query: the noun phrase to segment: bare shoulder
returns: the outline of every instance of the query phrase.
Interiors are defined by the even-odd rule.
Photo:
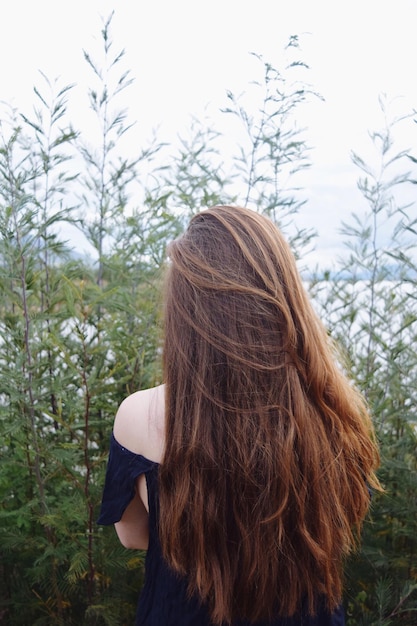
[[[160,462],[163,454],[164,440],[164,415],[165,411],[164,392],[164,384],[160,386],[136,392],[127,397],[121,404],[117,412],[114,424],[114,436],[119,443],[131,451],[155,461]]]

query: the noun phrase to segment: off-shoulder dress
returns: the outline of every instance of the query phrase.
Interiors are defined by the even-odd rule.
[[[135,626],[212,626],[207,609],[196,597],[189,598],[187,594],[187,580],[175,573],[168,565],[162,555],[158,532],[159,505],[158,498],[158,472],[159,464],[129,450],[121,445],[112,434],[100,515],[97,523],[104,525],[110,525],[120,521],[124,511],[134,496],[136,481],[140,475],[145,474],[148,494],[149,510],[149,543],[145,563],[145,582],[139,598],[136,615]],[[329,615],[322,607],[314,617],[302,614],[291,618],[277,618],[271,622],[258,622],[256,626],[345,626],[343,607],[339,607],[336,611]],[[235,621],[234,626],[255,626],[246,621]]]

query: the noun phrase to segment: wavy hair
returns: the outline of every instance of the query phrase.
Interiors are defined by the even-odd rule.
[[[374,472],[380,461],[366,404],[341,368],[327,334],[310,303],[297,270],[293,254],[277,227],[267,218],[248,209],[218,205],[193,217],[186,232],[169,246],[164,315],[165,332],[163,360],[166,389],[166,443],[160,470],[160,537],[164,556],[173,569],[187,577],[190,595],[197,593],[208,607],[213,624],[229,624],[240,617],[253,621],[297,614],[303,606],[312,615],[323,600],[331,611],[341,600],[343,558],[356,544],[370,501],[368,485],[380,488]]]

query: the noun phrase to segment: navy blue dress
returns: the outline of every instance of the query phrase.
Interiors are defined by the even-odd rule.
[[[159,509],[158,496],[158,463],[149,460],[141,455],[135,454],[118,443],[112,434],[100,516],[98,520],[98,524],[109,525],[119,521],[129,503],[134,497],[136,480],[139,475],[145,474],[149,501],[149,544],[145,562],[145,582],[140,596],[136,615],[135,626],[212,626],[207,609],[196,598],[187,598],[187,582],[170,568],[162,556],[157,529]],[[331,616],[323,609],[314,617],[303,615],[291,618],[277,618],[272,623],[258,622],[255,626],[345,626],[343,608],[339,607]],[[234,626],[254,626],[245,621],[236,621]]]

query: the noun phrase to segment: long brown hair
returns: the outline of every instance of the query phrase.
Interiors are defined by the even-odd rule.
[[[291,616],[299,611],[302,604],[313,614],[321,597],[331,611],[340,601],[342,589],[341,561],[354,545],[370,501],[367,484],[379,488],[374,472],[378,464],[378,454],[366,405],[339,365],[326,332],[309,302],[289,247],[274,224],[265,217],[247,209],[219,205],[193,217],[184,235],[170,245],[165,296],[165,338],[163,358],[166,388],[166,447],[160,470],[160,535],[164,557],[176,571],[187,576],[190,593],[197,593],[208,606],[213,624],[229,623],[241,617],[253,622],[279,615]]]

